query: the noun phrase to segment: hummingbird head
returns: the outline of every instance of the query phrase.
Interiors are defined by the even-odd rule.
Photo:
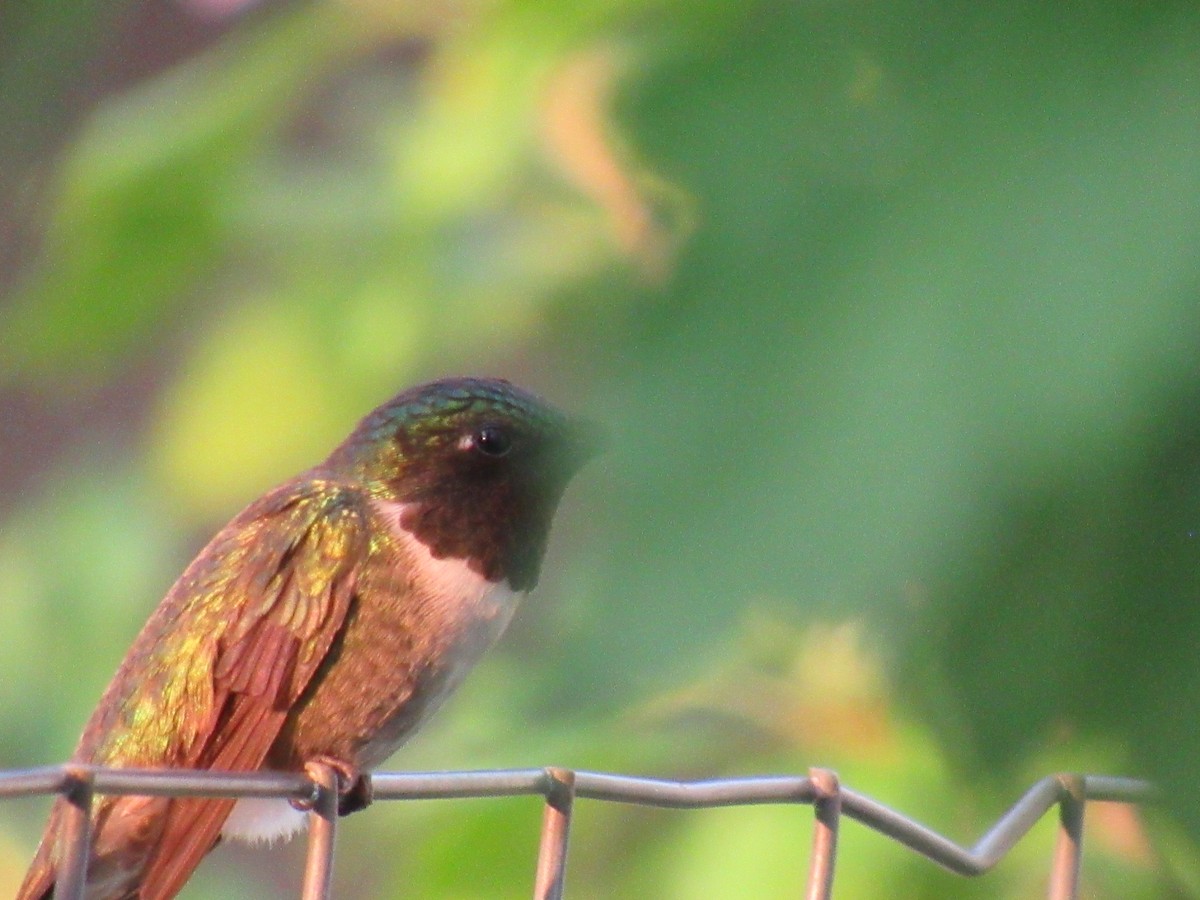
[[[460,558],[491,581],[507,580],[513,590],[528,590],[536,584],[552,517],[567,483],[585,462],[600,451],[602,442],[597,429],[562,413],[535,396],[501,379],[456,378],[436,381],[407,390],[369,414],[325,463],[325,468],[354,473],[377,499],[403,504],[402,525],[438,558]]]

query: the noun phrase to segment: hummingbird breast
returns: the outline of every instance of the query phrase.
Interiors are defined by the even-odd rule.
[[[294,768],[317,756],[333,757],[365,770],[380,765],[429,717],[458,685],[486,649],[503,633],[522,595],[511,590],[505,581],[493,582],[476,572],[465,558],[438,558],[400,524],[405,504],[375,500],[371,502],[379,523],[342,631],[272,751],[272,763]]]
[[[465,559],[434,557],[428,548],[400,525],[404,504],[372,501],[380,528],[362,572],[341,634],[291,715],[268,757],[271,768],[298,769],[314,757],[331,757],[365,771],[377,767],[402,745],[460,684],[475,662],[503,633],[523,594],[512,591],[504,581],[493,582],[476,572]],[[239,800],[222,831],[226,837],[256,843],[286,839],[306,826],[306,817],[283,800]]]

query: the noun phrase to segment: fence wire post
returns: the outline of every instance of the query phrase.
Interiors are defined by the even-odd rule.
[[[835,867],[838,831],[841,809],[841,792],[837,774],[827,769],[814,768],[809,770],[809,779],[814,791],[814,829],[807,887],[805,895],[806,900],[827,900],[831,897]]]
[[[1049,900],[1076,900],[1082,855],[1082,842],[1085,804],[1085,792],[1082,778],[1076,775],[1059,775],[1058,779],[1061,785],[1059,804],[1059,825],[1048,895]]]
[[[793,775],[677,781],[557,768],[455,772],[387,773],[380,776],[380,799],[436,799],[542,795],[544,809],[534,888],[535,900],[562,900],[574,797],[663,808],[690,809],[769,803],[814,805],[814,827],[805,900],[831,900],[841,819],[843,815],[960,875],[973,876],[989,873],[1046,813],[1058,805],[1059,825],[1047,893],[1050,900],[1076,900],[1080,887],[1086,802],[1153,803],[1160,795],[1148,781],[1127,777],[1063,774],[1038,779],[971,847],[962,846],[905,815],[841,784],[835,772],[814,767],[805,778]],[[80,900],[86,895],[89,862],[96,837],[92,809],[95,796],[286,798],[310,813],[301,900],[329,900],[341,777],[338,764],[313,763],[306,767],[306,774],[116,769],[78,763],[27,770],[0,770],[0,798],[45,795],[56,796],[51,823],[58,900]]]
[[[63,791],[63,821],[58,845],[59,865],[55,882],[55,900],[83,900],[91,841],[91,806],[93,793],[90,773],[85,768],[69,766],[65,770],[66,778]]]
[[[309,815],[307,849],[301,898],[305,900],[325,900],[329,897],[332,877],[334,845],[338,807],[339,785],[337,772],[327,764],[314,762],[306,765],[306,773],[316,786],[315,797]]]
[[[561,900],[564,891],[565,871],[569,833],[575,790],[575,773],[570,770],[548,766],[545,771],[545,803],[535,879],[534,900]]]

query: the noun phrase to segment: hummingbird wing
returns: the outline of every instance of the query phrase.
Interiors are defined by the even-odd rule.
[[[343,625],[354,594],[357,573],[370,548],[368,498],[358,489],[319,478],[278,488],[247,508],[215,537],[177,581],[139,635],[84,732],[75,759],[86,762],[125,767],[173,767],[243,771],[260,769],[290,710],[318,670]],[[156,800],[103,797],[96,805],[92,867],[98,880],[112,879],[119,898],[132,889],[141,900],[163,900],[174,896],[216,841],[235,800],[200,798]],[[53,846],[58,815],[54,815],[19,897],[44,897],[54,882]]]

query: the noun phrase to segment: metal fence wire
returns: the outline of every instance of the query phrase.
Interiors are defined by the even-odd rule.
[[[1045,777],[1033,785],[971,848],[964,847],[871,798],[842,785],[834,771],[815,768],[806,776],[768,776],[681,782],[549,767],[537,769],[414,773],[387,772],[371,775],[373,800],[451,799],[540,795],[545,799],[534,889],[535,900],[557,900],[564,895],[566,860],[573,805],[576,798],[682,809],[762,804],[801,804],[813,806],[815,820],[805,900],[825,900],[832,896],[839,828],[843,817],[851,818],[962,876],[978,876],[992,869],[1050,808],[1058,806],[1059,823],[1048,891],[1049,900],[1066,900],[1077,897],[1086,801],[1141,803],[1154,799],[1151,784],[1134,778],[1064,774]],[[337,816],[337,776],[330,767],[313,763],[305,774],[110,769],[69,764],[64,766],[0,772],[0,797],[60,794],[66,798],[69,811],[62,831],[56,900],[82,900],[91,835],[90,806],[94,794],[125,795],[283,798],[300,801],[311,810],[301,900],[325,900],[330,894]]]

